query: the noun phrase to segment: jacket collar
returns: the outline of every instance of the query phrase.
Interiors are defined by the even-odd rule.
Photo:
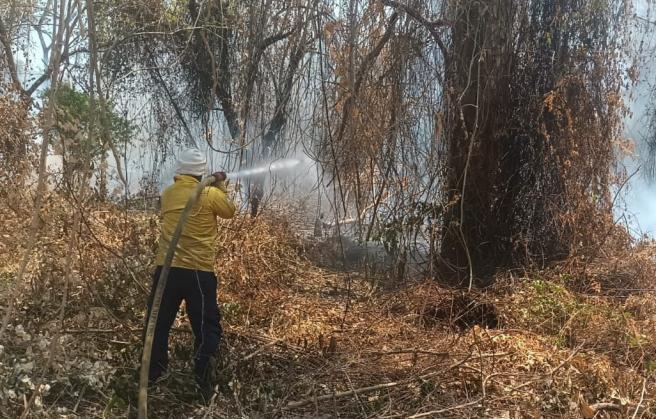
[[[194,177],[190,175],[187,175],[179,174],[174,176],[174,180],[176,183],[187,184],[196,184],[200,182]]]

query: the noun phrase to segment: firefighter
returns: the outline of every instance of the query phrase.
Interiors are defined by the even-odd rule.
[[[198,201],[192,209],[178,242],[161,304],[154,335],[149,374],[150,383],[160,382],[167,376],[168,360],[168,339],[170,330],[183,299],[195,338],[194,346],[195,378],[203,397],[209,399],[213,392],[217,350],[223,333],[220,324],[220,314],[217,303],[217,278],[214,272],[215,246],[217,235],[217,217],[228,219],[235,215],[235,204],[228,196],[225,182],[226,176],[224,172],[213,173],[217,181],[202,192]],[[178,158],[174,184],[163,191],[161,198],[161,231],[152,288],[148,304],[149,315],[157,285],[167,251],[180,216],[189,198],[203,176],[208,173],[205,155],[198,150],[190,148],[183,151]]]

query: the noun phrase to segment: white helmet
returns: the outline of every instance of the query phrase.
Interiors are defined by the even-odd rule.
[[[207,161],[205,156],[202,152],[195,148],[187,148],[180,153],[177,160],[176,174],[183,174],[195,176],[201,176],[207,173]]]

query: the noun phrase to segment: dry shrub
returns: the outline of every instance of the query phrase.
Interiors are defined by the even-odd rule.
[[[1,212],[10,208],[13,212],[28,211],[23,209],[25,197],[23,190],[36,162],[36,152],[32,137],[33,128],[32,119],[29,115],[27,104],[19,100],[12,94],[8,93],[0,97],[0,186],[0,200],[4,202]]]
[[[28,154],[33,147],[33,145],[30,140],[31,126],[31,119],[28,114],[27,104],[17,99],[11,94],[5,94],[0,99],[0,160],[3,169],[11,169],[10,163],[14,168],[21,165],[29,162]]]
[[[602,247],[597,257],[585,266],[583,279],[581,286],[589,292],[593,292],[623,296],[654,290],[654,278],[656,278],[656,260],[654,260],[655,244],[650,240],[642,240],[634,244],[626,246],[610,244]]]
[[[573,292],[568,287],[571,276],[553,274],[549,279],[548,274],[543,274],[545,279],[525,280],[516,291],[500,299],[499,305],[503,320],[507,328],[531,331],[540,335],[557,348],[569,348],[606,356],[615,365],[621,365],[647,374],[651,370],[656,354],[656,340],[652,339],[656,332],[656,325],[653,319],[653,304],[648,304],[641,309],[640,305],[652,298],[634,296],[624,301],[615,298]]]
[[[309,263],[300,256],[304,253],[304,247],[300,237],[294,233],[286,219],[279,215],[266,215],[254,219],[244,216],[228,222],[223,222],[219,227],[218,251],[215,268],[219,275],[221,281],[227,284],[233,284],[251,292],[255,292],[260,288],[264,288],[273,284],[280,286],[290,283],[309,271]]]
[[[202,416],[225,417],[303,417],[333,414],[345,417],[405,415],[451,407],[454,416],[505,417],[506,412],[561,417],[581,417],[574,401],[580,391],[588,402],[626,400],[632,410],[640,397],[642,380],[652,364],[655,308],[648,297],[633,296],[625,301],[577,294],[566,287],[570,279],[544,272],[542,281],[523,280],[512,289],[500,286],[467,297],[429,281],[392,292],[374,292],[362,275],[321,269],[305,256],[303,241],[281,215],[273,214],[254,220],[243,216],[221,224],[216,269],[220,277],[219,300],[223,311],[226,334],[221,373],[221,390],[214,407],[203,407],[192,398],[190,380],[182,372],[188,370],[192,344],[185,315],[178,317],[172,336],[173,381],[151,392],[151,406],[156,417]],[[61,366],[44,374],[50,390],[44,392],[43,405],[60,414],[70,413],[80,399],[77,412],[83,416],[126,415],[135,399],[135,371],[139,361],[145,294],[150,285],[158,225],[156,215],[104,205],[87,209],[82,236],[75,249],[81,256],[76,264],[64,326],[65,354],[55,361]],[[46,353],[43,349],[59,326],[51,321],[61,296],[61,277],[66,248],[67,202],[50,199],[48,224],[42,243],[47,251],[38,254],[30,273],[53,288],[50,302],[44,301],[42,290],[23,293],[0,363],[0,388],[13,390],[17,397],[0,400],[0,411],[11,417],[22,411],[21,396],[30,394]],[[493,304],[500,320],[497,330],[470,323],[465,327],[453,327],[462,311]],[[323,401],[313,401],[317,397],[385,383],[397,384],[380,390]],[[649,387],[641,411],[648,416],[654,389]],[[287,402],[309,400],[309,404],[291,409]],[[472,402],[486,394],[484,407]],[[19,222],[10,233],[19,234]]]

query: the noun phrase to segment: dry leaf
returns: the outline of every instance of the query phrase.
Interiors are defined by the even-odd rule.
[[[587,403],[581,394],[579,394],[579,407],[583,418],[588,419],[593,419],[596,413],[594,409],[587,404]]]

